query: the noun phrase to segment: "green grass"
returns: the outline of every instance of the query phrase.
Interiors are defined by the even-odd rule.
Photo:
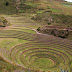
[[[68,7],[72,7],[72,3],[62,3],[60,4],[64,5]]]
[[[0,41],[1,39],[0,45],[0,49],[1,49],[5,50],[4,54],[1,50],[0,54],[1,52],[1,56],[2,55],[10,60],[10,58],[9,58],[7,53],[6,55],[6,51],[12,50],[11,49],[12,47],[19,44],[29,42],[29,41],[17,39],[9,38],[1,38]]]
[[[14,5],[13,7],[14,2],[13,4],[13,0],[10,1],[11,0],[4,0],[0,1],[0,14],[12,14],[17,13],[17,11],[15,7]],[[9,5],[7,6],[5,5],[7,1],[8,2],[9,2]]]
[[[9,30],[13,30],[25,32],[35,34],[37,33],[33,30],[28,28],[16,27],[15,28],[7,29]]]
[[[57,13],[61,12],[61,10],[52,8],[50,9],[52,12],[56,12]]]
[[[60,4],[68,5],[72,5],[72,3],[62,3]]]
[[[55,40],[57,39],[55,37],[52,41],[52,38],[47,37],[43,36],[41,38],[41,35],[37,35],[32,29],[35,27],[33,26],[38,26],[38,24],[31,20],[29,16],[24,15],[24,17],[20,15],[19,16],[15,15],[3,15],[9,22],[10,20],[11,25],[12,24],[17,26],[10,27],[9,29],[5,30],[0,30],[0,36],[4,37],[6,37],[1,40],[0,45],[2,49],[1,54],[8,59],[15,63],[22,65],[26,68],[28,68],[28,67],[32,70],[37,70],[37,69],[41,71],[55,71],[57,70],[58,72],[60,71],[59,66],[60,66],[65,69],[69,67],[69,58],[72,59],[70,53],[71,55],[71,49],[69,48],[68,50],[68,46],[69,47],[71,47],[70,42],[66,43],[66,40],[63,44],[62,41],[59,39]],[[34,58],[35,60],[38,56],[39,57],[41,56],[42,58],[43,59],[39,58],[38,59],[34,61]],[[46,45],[45,41],[46,39],[47,43]],[[62,58],[62,57],[65,59],[65,63],[64,60]],[[29,40],[33,40],[34,41],[29,41]],[[41,48],[39,49],[35,49],[36,48]],[[43,48],[47,48],[48,49],[43,49]],[[44,51],[49,51],[47,52],[43,52]],[[35,55],[35,54],[39,54],[40,55]],[[56,61],[56,65],[54,62],[55,61]],[[30,50],[30,49],[34,49],[34,50]],[[9,37],[10,37],[10,38],[6,38],[7,37]],[[59,16],[60,18],[62,17],[60,16]],[[41,55],[43,54],[45,54],[45,55]],[[51,55],[46,55],[48,54],[49,54]],[[44,57],[48,56],[47,57],[47,58]],[[16,34],[18,35],[13,35]],[[11,37],[16,37],[14,38]],[[5,51],[4,53],[2,52]],[[39,51],[40,51],[42,52],[38,52]],[[66,61],[66,66],[65,64]],[[45,16],[44,14],[43,16]],[[60,54],[61,56],[59,56]],[[59,57],[59,61],[58,59]],[[52,60],[54,59],[54,61]],[[56,16],[57,18],[57,15]],[[29,51],[26,51],[27,50]],[[34,53],[31,53],[32,52]],[[33,56],[34,55],[36,56]],[[32,56],[34,57],[31,57]],[[38,62],[40,63],[37,63]]]
[[[25,13],[25,10],[18,10],[19,13]]]
[[[15,25],[15,27],[23,27],[23,28],[29,28],[30,29],[31,28],[32,29],[33,27],[38,27],[39,26],[39,24],[37,24],[37,23],[30,19],[31,17],[28,16],[27,14],[23,16],[21,15],[19,17],[16,17],[17,15],[16,16],[13,15],[13,16],[7,16],[7,15],[3,15],[12,25]],[[27,15],[27,16],[26,15]]]
[[[31,17],[33,17],[33,13],[31,14],[27,14],[30,10],[28,10],[29,8],[26,9],[27,13],[23,14],[24,10],[19,9],[21,10],[19,12],[17,15],[1,15],[10,22],[12,26],[9,26],[7,30],[6,29],[2,30],[0,30],[0,37],[4,37],[5,38],[0,38],[0,54],[7,59],[13,62],[13,64],[19,64],[25,67],[26,68],[31,68],[29,69],[34,71],[33,72],[35,71],[33,70],[46,71],[52,71],[50,72],[55,71],[60,72],[60,68],[58,67],[61,67],[63,69],[69,69],[69,72],[71,67],[72,69],[72,62],[71,64],[72,56],[71,58],[72,54],[72,50],[71,50],[72,45],[71,43],[72,41],[67,40],[54,37],[42,35],[36,34],[36,32],[31,29],[33,29],[37,28],[41,26],[45,26],[47,24],[41,25],[43,24],[39,24],[32,20],[31,21]],[[33,10],[34,10],[34,7],[36,12],[35,15],[38,14],[36,15],[40,16],[41,22],[44,18],[44,17],[48,19],[50,17],[54,18],[54,22],[55,21],[59,22],[58,21],[62,24],[66,22],[67,21],[71,18],[70,14],[66,16],[62,14],[53,14],[56,13],[63,13],[63,10],[63,9],[66,10],[64,13],[69,13],[70,11],[68,12],[66,9],[71,10],[66,7],[62,7],[60,3],[58,2],[51,2],[43,1],[40,3],[32,3],[30,2],[26,3],[28,2],[24,3],[29,6],[30,6],[31,10]],[[3,5],[5,2],[2,1],[3,2],[1,5],[2,6],[4,6],[0,8],[0,12],[11,14],[10,13],[15,13],[16,11],[15,7],[11,5],[10,5],[6,7]],[[0,69],[4,69],[4,68],[8,71],[10,72],[14,70],[12,69],[16,69],[14,65],[10,64],[8,64],[5,62],[1,61],[1,58],[0,60],[0,65],[1,63],[0,68]],[[47,7],[53,12],[51,13],[44,13],[43,15],[44,10],[38,11],[39,8],[42,8],[43,5],[43,9],[45,6],[45,10],[48,11]],[[66,24],[71,26],[71,24],[68,23]],[[5,7],[5,10],[2,10],[2,8],[4,9]],[[3,66],[2,67],[1,65],[5,65]],[[25,71],[28,72],[30,71]],[[9,9],[9,12],[8,11]],[[43,16],[43,19],[42,18]]]
[[[43,11],[37,11],[38,14],[41,13],[45,12]]]
[[[0,72],[13,72],[15,70],[22,70],[22,68],[18,66],[5,61],[0,55]],[[24,70],[24,69],[23,68],[23,70]]]
[[[68,55],[71,58],[70,55],[63,51],[56,48],[62,48],[60,46],[56,47],[56,45],[53,45],[53,48],[52,45],[50,45],[51,47],[50,48],[48,47],[49,45],[43,45],[42,44],[41,45],[39,44],[39,45],[33,45],[33,43],[31,44],[31,46],[30,46],[28,44],[27,45],[25,44],[25,45],[19,46],[12,51],[14,54],[11,55],[11,58],[13,58],[12,60],[14,60],[15,61],[17,59],[17,62],[19,62],[20,63],[20,61],[24,64],[25,68],[26,66],[28,67],[28,66],[32,68],[33,67],[35,69],[37,68],[33,66],[34,64],[33,62],[35,58],[36,58],[40,56],[41,57],[42,56],[42,57],[45,57],[45,56],[42,56],[42,53],[44,53],[44,54],[51,54],[46,52],[34,52],[34,51],[37,51],[36,49],[35,50],[29,50],[29,49],[33,49],[39,47],[40,49],[38,51],[45,51],[45,50],[43,50],[41,48],[48,48],[48,51],[52,51],[52,52],[55,52],[55,51],[52,50],[49,50],[49,49],[54,49],[64,53],[64,54]],[[63,62],[61,58],[59,58],[61,64],[60,64],[61,67],[63,67],[63,68],[67,66],[63,65]],[[65,55],[64,56],[60,53],[62,55],[62,57],[64,57],[66,59],[66,62],[68,62],[67,57]],[[37,66],[40,70],[50,70],[50,69],[47,69],[47,68],[46,69],[43,69],[38,67],[38,64]],[[31,58],[29,62],[29,57],[31,57],[32,55],[35,55],[34,57]],[[29,50],[30,51],[24,52],[23,54],[21,54],[23,51]],[[52,57],[51,58],[53,58],[57,62],[56,58]],[[32,53],[28,55],[28,53],[30,53],[30,52],[34,52],[34,53]],[[20,60],[19,59],[18,57],[21,54]],[[25,60],[23,60],[25,55],[27,55],[25,58]],[[51,70],[56,70],[56,69],[53,69],[51,68]],[[39,54],[39,56],[34,54]],[[56,52],[57,53],[59,54],[59,52]],[[15,56],[15,53],[16,53],[16,56]],[[59,56],[56,56],[58,58]],[[49,65],[46,65],[46,67]],[[63,48],[64,50],[65,48]],[[14,59],[16,57],[16,59]],[[43,62],[40,62],[43,63]],[[48,57],[49,58],[49,56]],[[25,48],[24,47],[25,47]],[[55,48],[54,47],[55,47]],[[21,50],[22,49],[22,50]],[[47,50],[46,51],[47,51]],[[18,52],[19,51],[19,52]],[[55,54],[54,54],[55,55]],[[14,57],[13,56],[14,56]],[[61,63],[62,62],[62,63]],[[36,65],[36,64],[35,64]],[[55,66],[56,67],[56,66]],[[49,67],[48,67],[49,68]]]
[[[34,3],[28,2],[24,4],[29,5],[32,7],[35,8],[38,6],[38,3]]]
[[[36,32],[34,30],[24,29],[14,29],[16,30],[25,32],[35,34]]]
[[[32,65],[36,67],[38,66],[38,68],[44,69],[48,69],[46,68],[53,66],[53,61],[49,60],[51,59],[45,58],[39,58],[35,60]]]
[[[5,48],[5,49],[9,50],[14,46],[18,44],[29,42],[29,41],[17,39],[9,38],[3,39],[5,38],[1,38],[0,41],[1,39],[0,46],[1,48]]]

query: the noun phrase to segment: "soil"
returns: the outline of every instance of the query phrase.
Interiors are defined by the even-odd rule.
[[[72,28],[68,27],[62,27],[58,26],[60,27],[56,26],[46,26],[44,27],[40,27],[36,30],[39,31],[41,33],[45,34],[54,35],[54,36],[63,38],[67,38],[70,33],[72,33]]]
[[[8,27],[0,27],[1,30],[6,29],[8,29]]]

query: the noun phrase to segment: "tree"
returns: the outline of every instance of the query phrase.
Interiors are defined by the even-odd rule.
[[[7,3],[4,5],[8,6],[9,4],[9,2],[5,2]]]

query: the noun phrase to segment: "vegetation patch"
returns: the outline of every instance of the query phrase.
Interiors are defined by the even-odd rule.
[[[3,27],[10,26],[10,24],[4,17],[0,17],[0,27]]]
[[[37,11],[37,13],[43,13],[45,11]]]
[[[58,13],[62,11],[59,9],[51,8],[50,10],[53,12],[54,12]]]
[[[65,2],[67,3],[62,3],[60,4],[64,5],[68,7],[72,7],[72,3],[69,3]]]
[[[63,2],[63,0],[57,0],[53,1],[47,0],[11,0],[2,0],[0,3],[0,13],[5,15],[0,15],[4,17],[1,17],[0,20],[1,27],[0,30],[0,55],[3,57],[0,57],[0,66],[1,72],[59,72],[62,70],[71,72],[72,70],[72,40],[71,42],[72,36],[72,18],[71,13],[72,11],[71,7],[64,6],[64,5],[60,3],[66,3],[68,2]],[[2,29],[3,27],[6,27],[6,28]],[[12,26],[10,26],[10,23]],[[68,6],[70,6],[69,4]],[[5,26],[8,26],[8,27]],[[65,38],[67,39],[64,39]],[[69,39],[71,40],[68,40]]]
[[[11,0],[3,0],[1,1],[0,2],[0,14],[12,14],[17,13],[17,10],[15,6],[17,5],[15,3],[17,2],[13,0],[9,1]]]
[[[68,27],[72,27],[72,16],[68,15],[60,14],[54,14],[46,12],[47,13],[38,14],[35,16],[30,19],[32,19],[36,21],[36,22],[40,22],[40,24],[42,20],[42,23],[50,25],[63,26]]]
[[[22,69],[22,68],[18,66],[5,61],[0,55],[0,72],[9,72],[18,71],[22,70],[20,71],[24,70],[23,71],[26,69]]]
[[[38,66],[39,68],[46,69],[49,67],[53,66],[54,65],[53,61],[47,58],[40,58],[36,59],[33,63],[34,66]]]
[[[71,57],[68,53],[68,52],[70,49],[68,51],[67,47],[64,47],[65,44],[61,46],[62,45],[59,45],[55,44],[59,42],[60,41],[56,42],[54,40],[52,42],[49,41],[48,43],[42,43],[44,42],[40,43],[42,42],[27,43],[23,44],[13,47],[10,51],[10,57],[12,61],[16,62],[16,61],[21,64],[22,63],[27,69],[28,67],[32,70],[38,70],[36,69],[43,71],[47,71],[45,70],[49,71],[47,70],[52,71],[57,71],[55,70],[60,71],[59,67],[58,69],[59,66],[63,68],[66,67],[68,67],[70,61],[69,61]],[[66,51],[61,51],[64,49]],[[65,63],[66,61],[66,65],[65,67]],[[53,45],[52,43],[54,41]],[[40,48],[37,48],[38,47]],[[70,53],[71,55],[71,52]]]
[[[38,31],[45,34],[49,34],[52,35],[63,38],[67,38],[72,32],[68,30],[68,28],[65,29],[65,28],[60,29],[62,28],[58,29],[58,26],[57,28],[55,27],[50,26],[52,27],[44,27],[40,28],[40,27],[36,30]]]

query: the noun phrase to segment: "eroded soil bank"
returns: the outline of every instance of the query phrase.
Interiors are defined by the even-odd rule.
[[[41,27],[37,28],[37,31],[41,33],[46,34],[52,35],[63,38],[68,38],[71,34],[72,36],[72,28],[68,27],[62,27],[58,26],[60,27],[56,26],[44,26],[46,27]]]

